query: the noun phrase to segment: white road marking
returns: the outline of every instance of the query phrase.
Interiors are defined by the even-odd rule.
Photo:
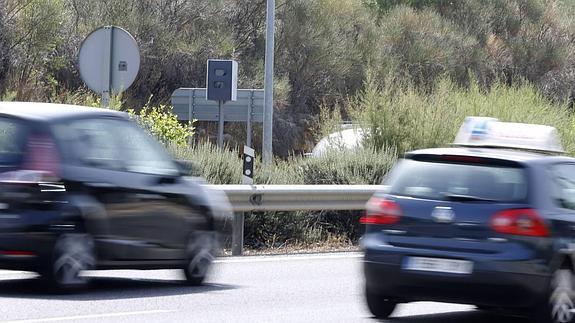
[[[352,253],[334,254],[327,254],[299,255],[279,256],[275,255],[265,256],[253,256],[235,257],[227,259],[225,258],[220,258],[214,261],[216,263],[245,263],[268,262],[275,262],[298,261],[318,260],[327,259],[358,259],[363,257],[363,254],[356,252]]]
[[[95,319],[116,317],[125,316],[139,315],[152,314],[158,314],[176,312],[172,310],[152,310],[148,311],[128,312],[115,313],[95,314],[91,315],[69,316],[48,318],[30,319],[19,320],[7,321],[1,321],[1,323],[28,323],[51,322],[56,322],[76,320]]]
[[[0,270],[0,276],[5,275],[22,274],[30,273],[31,272],[21,271],[4,270]]]

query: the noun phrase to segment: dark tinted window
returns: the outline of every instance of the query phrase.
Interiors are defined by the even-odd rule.
[[[74,121],[67,124],[55,126],[55,132],[61,142],[65,145],[74,147],[71,154],[73,159],[86,166],[141,173],[164,175],[178,175],[178,170],[169,155],[158,142],[130,121],[114,119],[87,119]]]
[[[395,195],[442,200],[458,197],[466,197],[504,202],[514,202],[525,201],[527,194],[527,185],[524,168],[518,168],[484,165],[428,162],[409,160],[402,160],[392,172],[385,184],[389,186],[389,193]]]
[[[0,118],[0,165],[6,166],[7,165],[16,165],[22,163],[26,146],[26,128],[23,123],[16,120],[5,118]]]
[[[68,124],[61,124],[54,127],[55,134],[68,150],[68,155],[78,163],[87,166],[115,170],[121,170],[124,166],[121,161],[119,149],[117,146],[117,139],[113,130],[114,120],[100,119],[86,119],[73,121]]]
[[[130,122],[126,121],[124,122],[117,122],[115,130],[115,137],[121,150],[125,166],[127,171],[150,174],[163,175],[178,175],[178,169],[170,156],[157,141],[142,129]]]

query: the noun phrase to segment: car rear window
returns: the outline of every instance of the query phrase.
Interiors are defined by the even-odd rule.
[[[503,202],[520,202],[525,200],[527,196],[527,183],[524,168],[493,165],[454,163],[428,162],[407,159],[399,162],[385,182],[388,187],[388,192],[393,195],[440,200],[450,200],[454,199],[471,201],[476,200]]]
[[[20,164],[22,162],[26,146],[25,141],[26,133],[27,133],[25,125],[19,121],[7,118],[0,118],[0,166],[11,166]]]

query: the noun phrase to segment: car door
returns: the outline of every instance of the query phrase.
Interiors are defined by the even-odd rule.
[[[549,173],[551,181],[551,189],[545,193],[550,195],[552,206],[549,216],[549,220],[553,222],[553,227],[556,235],[561,238],[559,240],[563,244],[562,249],[571,251],[572,257],[575,256],[575,163],[562,163],[549,166]]]
[[[89,199],[94,199],[102,205],[105,211],[105,215],[96,237],[98,252],[101,261],[122,259],[131,254],[138,254],[146,243],[125,232],[118,231],[116,226],[112,225],[112,220],[120,218],[128,213],[139,214],[138,208],[143,210],[145,206],[135,201],[132,195],[131,184],[120,156],[120,150],[116,142],[113,131],[114,120],[108,119],[83,118],[63,122],[53,126],[53,131],[59,142],[67,162],[65,169],[65,175],[73,192]]]
[[[111,219],[111,223],[118,234],[131,236],[147,243],[146,254],[146,259],[158,260],[183,259],[191,225],[187,216],[191,214],[188,201],[180,180],[180,172],[177,166],[169,155],[160,144],[145,131],[131,122],[125,121],[117,121],[112,126],[116,144],[118,147],[126,175],[129,180],[128,186],[131,191],[132,201],[140,205],[127,213],[131,216],[116,217]],[[132,254],[127,256],[132,260]]]

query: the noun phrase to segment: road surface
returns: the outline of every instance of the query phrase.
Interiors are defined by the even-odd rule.
[[[318,255],[224,258],[219,260],[206,286],[198,287],[189,287],[179,284],[182,277],[178,271],[170,270],[148,271],[105,271],[92,273],[96,276],[93,286],[86,291],[77,294],[57,295],[51,293],[30,273],[0,271],[0,322],[30,323],[35,322],[207,322],[377,322],[366,309],[363,300],[360,256],[356,253]],[[475,310],[473,306],[433,303],[413,303],[400,306],[393,323],[445,323],[464,322],[517,323],[526,321],[514,318],[492,316]]]

